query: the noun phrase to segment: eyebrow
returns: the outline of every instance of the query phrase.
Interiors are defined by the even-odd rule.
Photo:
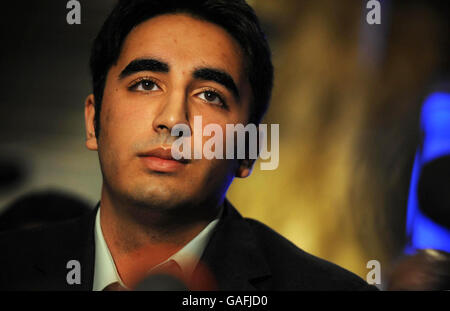
[[[122,79],[135,73],[143,71],[161,72],[168,73],[169,71],[169,65],[162,61],[153,58],[147,59],[136,59],[132,61],[123,69],[119,75],[119,79]]]
[[[213,81],[218,83],[222,85],[228,89],[233,94],[236,99],[239,99],[240,97],[239,91],[231,75],[224,71],[219,69],[206,67],[204,68],[197,68],[193,73],[193,77],[198,80]],[[145,71],[160,72],[167,73],[170,71],[170,67],[167,63],[157,59],[153,58],[143,58],[141,59],[136,59],[132,61],[123,69],[119,75],[119,80],[138,72]]]
[[[227,88],[231,92],[232,92],[236,99],[239,99],[240,97],[239,91],[233,79],[229,74],[224,71],[218,69],[212,68],[199,68],[194,71],[193,76],[196,79],[216,82],[222,85]]]

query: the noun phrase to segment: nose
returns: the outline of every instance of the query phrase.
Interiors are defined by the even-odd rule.
[[[176,91],[170,93],[162,104],[156,116],[153,121],[153,127],[155,131],[161,133],[166,132],[170,135],[172,129],[175,125],[180,124],[185,124],[190,127],[189,124],[189,115],[186,94],[182,90]]]

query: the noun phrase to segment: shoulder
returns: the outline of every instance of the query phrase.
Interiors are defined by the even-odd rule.
[[[5,250],[4,256],[0,256],[0,263],[4,264],[6,261],[19,262],[23,260],[28,260],[31,256],[35,257],[51,248],[52,244],[59,242],[55,237],[61,234],[63,231],[55,233],[54,226],[46,227],[36,227],[36,228],[8,231],[0,234],[0,248]]]
[[[71,220],[57,223],[33,228],[9,231],[0,233],[0,247],[7,250],[9,255],[29,254],[31,252],[44,252],[47,254],[52,250],[68,243],[76,243],[80,236],[82,228],[79,218]],[[4,258],[8,256],[0,256]]]
[[[274,288],[296,290],[294,289],[323,290],[377,290],[374,286],[368,285],[365,281],[355,274],[337,265],[308,253],[299,248],[291,242],[264,224],[256,220],[248,218],[244,218],[252,230],[257,241],[258,245],[266,259],[272,272]]]
[[[23,289],[28,290],[32,288],[55,288],[46,283],[55,273],[66,272],[66,267],[68,260],[82,257],[82,252],[86,247],[86,235],[89,234],[80,218],[50,225],[41,227],[22,230],[5,232],[0,234],[0,248],[2,252],[0,256],[0,265],[3,269],[0,272],[0,289]]]
[[[0,257],[0,265],[3,269],[0,273],[0,289],[15,290],[26,290],[33,287],[37,287],[37,280],[41,280],[45,275],[40,268],[41,263],[47,258],[51,258],[53,252],[60,248],[57,237],[62,235],[62,231],[55,231],[53,227],[25,229],[16,231],[9,231],[0,234],[0,249],[2,249],[2,254]]]

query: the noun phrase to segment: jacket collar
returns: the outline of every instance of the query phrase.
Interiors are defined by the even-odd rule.
[[[249,224],[231,204],[225,198],[223,214],[208,243],[193,276],[193,280],[200,275],[198,267],[203,266],[209,270],[215,284],[215,289],[226,290],[249,290],[262,289],[271,274],[269,267],[259,247],[255,236]],[[60,231],[61,236],[57,248],[50,254],[51,259],[47,257],[37,264],[37,269],[46,275],[49,288],[56,288],[64,290],[81,290],[88,291],[92,290],[93,283],[95,256],[95,241],[94,236],[95,218],[99,204],[94,209],[83,217],[70,222],[70,226],[61,227],[64,231]],[[64,266],[71,259],[79,260],[81,268],[81,285],[67,285],[66,276],[70,269]],[[64,263],[64,265],[55,265],[55,263]]]
[[[200,262],[206,265],[209,269],[216,283],[217,289],[224,290],[250,290],[261,289],[270,276],[271,272],[263,254],[258,246],[256,238],[249,224],[231,204],[228,200],[225,199],[224,206],[224,212],[204,252]]]
[[[98,206],[79,218],[62,223],[54,226],[52,230],[48,230],[46,240],[54,241],[54,243],[49,243],[50,248],[43,252],[44,255],[36,259],[35,270],[44,277],[39,285],[40,288],[51,290],[77,290],[88,291],[92,290],[95,250],[94,233],[95,217]],[[79,262],[80,274],[80,284],[68,284],[67,279],[68,273],[75,268],[67,264],[70,260],[75,260]]]

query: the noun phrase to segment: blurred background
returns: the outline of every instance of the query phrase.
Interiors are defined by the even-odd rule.
[[[338,264],[366,279],[368,261],[374,259],[380,261],[383,274],[391,270],[400,256],[414,247],[414,226],[418,226],[413,219],[416,183],[412,180],[413,168],[420,174],[419,160],[425,136],[421,111],[424,103],[433,94],[449,93],[449,28],[450,12],[448,1],[381,1],[381,24],[369,25],[366,21],[367,1],[301,0],[251,0],[251,4],[261,18],[272,48],[275,68],[275,87],[270,108],[264,123],[280,123],[280,160],[278,170],[261,172],[257,164],[251,178],[233,181],[228,197],[244,216],[255,218],[275,229],[304,250]],[[9,1],[2,4],[0,15],[2,48],[0,52],[1,79],[0,150],[0,215],[26,193],[52,192],[74,197],[93,208],[100,196],[101,175],[96,153],[88,151],[84,146],[84,127],[83,104],[91,90],[88,62],[91,43],[116,0],[81,0],[81,25],[67,25],[66,0],[42,0],[27,2]],[[448,228],[440,224],[444,242],[433,247],[445,250],[450,240]],[[433,231],[428,231],[428,241],[434,239]],[[450,147],[440,154],[450,154]]]

